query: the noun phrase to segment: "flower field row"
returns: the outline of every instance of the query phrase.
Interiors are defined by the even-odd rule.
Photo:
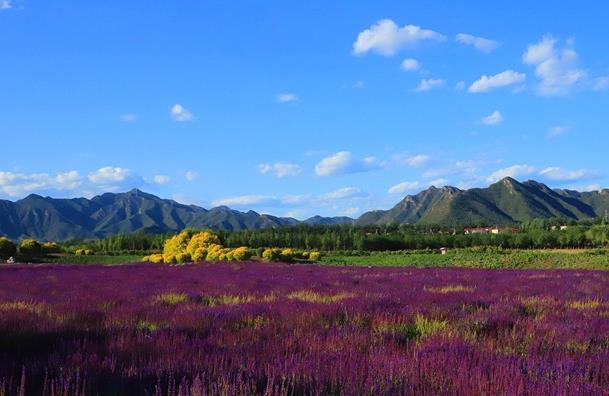
[[[445,395],[538,395],[609,394],[609,274],[601,271],[573,271],[381,268],[270,264],[245,262],[175,266],[148,264],[116,266],[66,266],[62,265],[6,266],[0,270],[0,390],[0,395],[25,394],[62,395],[106,394],[119,395],[319,395],[323,394],[368,395],[398,394]]]

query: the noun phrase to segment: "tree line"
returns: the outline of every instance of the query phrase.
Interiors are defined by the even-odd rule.
[[[220,243],[227,248],[247,247],[251,249],[278,248],[291,248],[306,251],[379,251],[418,250],[448,248],[463,248],[483,246],[524,249],[539,248],[599,248],[609,246],[609,226],[598,220],[575,222],[558,219],[536,219],[517,225],[517,232],[513,232],[511,227],[497,234],[464,234],[464,228],[457,228],[432,225],[384,225],[362,226],[345,225],[335,226],[321,226],[301,225],[291,227],[236,231],[221,231],[217,232]],[[89,241],[72,241],[61,243],[38,243],[30,239],[24,240],[16,244],[3,237],[0,241],[0,256],[7,257],[17,252],[28,253],[73,253],[84,252],[105,255],[122,255],[126,254],[145,255],[162,252],[166,241],[176,233],[156,234],[141,233],[123,234]]]

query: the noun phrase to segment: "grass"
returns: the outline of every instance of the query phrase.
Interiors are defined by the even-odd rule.
[[[327,253],[322,259],[321,263],[333,265],[380,266],[434,267],[451,267],[513,269],[580,269],[609,270],[609,254],[596,254],[596,250],[581,250],[568,252],[553,250],[500,250],[485,252],[472,251],[468,249],[456,249],[444,254],[415,251],[385,252],[372,252],[368,254],[352,255]]]
[[[50,256],[42,260],[46,263],[84,264],[113,264],[111,265],[134,263],[142,261],[142,256],[138,255],[119,255],[115,256],[105,255],[64,255],[60,256]]]
[[[592,249],[581,249],[577,250],[559,249],[537,250],[517,250],[490,248],[479,248],[475,249],[454,249],[443,255],[434,251],[361,252],[357,254],[352,254],[340,252],[326,252],[320,262],[321,264],[336,265],[371,266],[422,267],[452,267],[502,269],[578,269],[609,270],[609,255],[606,250]],[[34,262],[77,264],[99,264],[114,265],[141,262],[142,257],[138,255],[121,255],[117,256],[97,255],[64,255],[60,256],[50,256]]]
[[[399,335],[412,340],[429,337],[442,332],[448,328],[448,321],[444,320],[437,320],[431,319],[419,314],[417,314],[413,323],[391,323],[381,322],[375,328],[377,332],[394,335]]]

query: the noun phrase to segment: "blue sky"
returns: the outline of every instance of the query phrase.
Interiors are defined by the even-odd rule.
[[[390,207],[406,195],[428,187],[448,184],[463,188],[486,185],[505,176],[543,181],[551,186],[591,190],[609,186],[607,149],[609,145],[609,6],[606,2],[546,1],[533,2],[347,1],[280,1],[198,2],[0,0],[0,135],[3,149],[0,155],[0,198],[15,200],[32,193],[59,197],[90,196],[107,191],[124,191],[136,187],[163,197],[207,207],[223,204],[236,208],[304,218],[315,214],[355,216],[369,209]]]

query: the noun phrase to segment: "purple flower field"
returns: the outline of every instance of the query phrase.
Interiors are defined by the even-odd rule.
[[[570,271],[377,268],[364,268],[248,263],[235,264],[88,266],[42,265],[0,267],[0,395],[276,395],[378,395],[395,394],[440,395],[609,395],[609,272]]]

